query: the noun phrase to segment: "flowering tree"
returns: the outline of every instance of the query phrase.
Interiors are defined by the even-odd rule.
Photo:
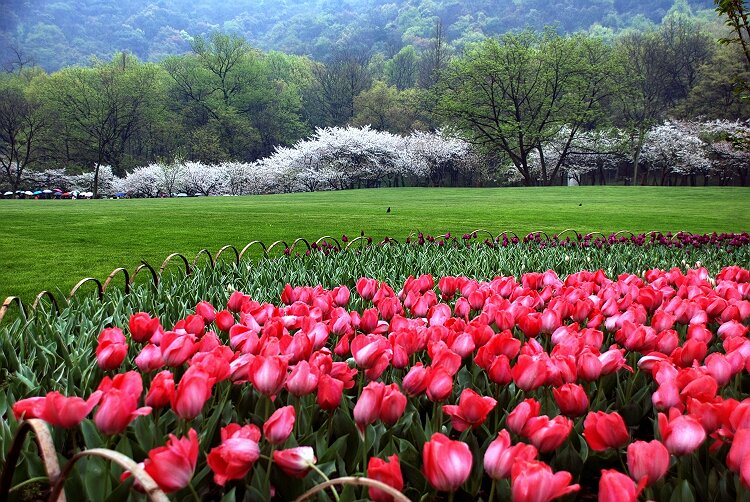
[[[670,174],[686,175],[691,177],[691,183],[695,184],[695,175],[711,176],[712,166],[707,154],[707,144],[699,138],[700,127],[694,122],[673,121],[653,128],[648,132],[641,157],[646,164],[658,172],[659,181],[661,185],[666,185]]]
[[[162,188],[161,179],[162,170],[158,164],[151,164],[136,169],[125,177],[122,183],[122,190],[131,196],[140,197],[157,197]]]
[[[750,172],[750,126],[747,122],[720,120],[702,124],[702,132],[704,137],[710,144],[709,155],[723,186],[730,183],[737,178],[742,186],[747,186]]]

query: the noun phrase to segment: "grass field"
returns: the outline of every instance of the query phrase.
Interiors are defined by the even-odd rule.
[[[180,252],[191,258],[203,247],[213,252],[227,243],[240,247],[257,238],[268,243],[278,239],[315,238],[328,234],[356,236],[363,232],[377,239],[387,236],[402,238],[414,230],[437,235],[447,232],[459,234],[483,227],[496,234],[509,229],[519,234],[540,230],[555,232],[571,227],[579,231],[649,231],[734,232],[750,230],[750,189],[742,188],[582,187],[554,187],[550,188],[452,189],[403,188],[263,196],[144,200],[46,201],[0,200],[0,299],[14,294],[29,302],[42,288],[66,294],[78,280],[89,275],[102,279],[115,267],[124,266],[131,270],[143,259],[157,266],[170,252]]]

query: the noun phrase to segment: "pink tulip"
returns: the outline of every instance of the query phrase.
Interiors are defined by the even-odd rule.
[[[205,403],[211,396],[214,383],[214,379],[204,370],[197,366],[191,366],[183,375],[178,384],[171,403],[173,411],[180,417],[186,419],[192,419],[196,417],[200,414]]]
[[[666,447],[659,440],[654,440],[650,442],[640,441],[636,441],[628,445],[627,452],[627,458],[628,468],[632,477],[636,482],[645,479],[645,484],[650,485],[663,478],[669,469],[670,455]]]
[[[162,408],[168,406],[174,398],[175,384],[173,375],[168,369],[156,374],[152,381],[145,400],[146,405],[155,408]]]
[[[521,443],[511,446],[511,441],[510,436],[507,430],[503,429],[489,446],[486,451],[484,457],[484,469],[491,478],[497,480],[511,478],[512,467],[515,462],[521,460],[534,460],[537,456],[537,449],[532,445]]]
[[[283,444],[291,434],[294,427],[296,413],[294,407],[290,405],[278,409],[270,416],[263,426],[263,433],[266,438],[271,444],[278,445]]]
[[[615,470],[602,470],[599,486],[599,493],[598,498],[599,502],[636,502],[640,493],[643,489],[645,484],[645,479],[637,485],[631,478],[624,474]]]
[[[661,439],[669,452],[675,455],[687,455],[692,453],[702,444],[706,437],[705,431],[701,424],[695,418],[685,415],[681,415],[679,411],[674,408],[670,410],[669,420],[663,413],[658,413],[658,422]]]
[[[41,418],[51,425],[66,428],[76,427],[92,410],[99,402],[103,393],[97,390],[87,400],[77,397],[66,397],[56,391],[51,392],[46,395]]]
[[[144,469],[154,480],[164,492],[169,493],[176,492],[187,486],[194,474],[198,456],[199,446],[196,430],[190,429],[188,437],[178,438],[170,433],[167,445],[150,450],[148,456],[144,463]]]
[[[268,396],[274,396],[282,389],[287,376],[288,363],[286,358],[281,356],[258,356],[253,361],[251,365],[249,374],[250,380],[257,391],[262,394]]]
[[[435,433],[428,442],[424,444],[422,455],[424,473],[430,485],[439,491],[454,492],[467,480],[471,472],[473,458],[467,443],[452,440],[440,433]]]
[[[578,484],[570,485],[573,476],[568,471],[560,471],[554,474],[551,469],[545,462],[520,460],[512,465],[511,486],[512,498],[514,502],[530,502],[549,501],[577,491],[581,488]]]
[[[273,451],[273,461],[284,473],[290,476],[300,478],[304,478],[310,470],[310,466],[314,465],[317,461],[312,448],[308,446],[304,446],[283,450],[277,450]]]

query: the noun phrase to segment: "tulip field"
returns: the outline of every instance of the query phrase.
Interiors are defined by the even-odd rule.
[[[533,501],[566,500],[750,501],[750,234],[531,234],[524,236],[469,231],[460,235],[413,234],[401,240],[339,237],[291,246],[252,260],[216,260],[185,273],[177,267],[166,268],[158,281],[136,280],[128,292],[112,287],[101,296],[78,294],[56,312],[47,302],[0,322],[0,500],[107,500],[217,500]]]

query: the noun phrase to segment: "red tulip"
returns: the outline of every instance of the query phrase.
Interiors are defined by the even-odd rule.
[[[215,322],[218,329],[224,333],[228,333],[231,327],[235,325],[235,319],[232,313],[228,310],[222,310],[216,314]]]
[[[694,451],[702,444],[706,437],[705,431],[701,424],[695,418],[685,415],[680,415],[679,411],[674,408],[670,410],[669,420],[663,413],[658,413],[658,422],[661,439],[669,452],[675,455],[685,455],[690,454]]]
[[[398,455],[394,454],[386,461],[376,457],[371,457],[368,462],[367,477],[374,480],[382,482],[398,491],[402,491],[404,484],[399,461]],[[374,502],[391,502],[394,498],[383,491],[373,487],[369,487],[369,498]]]
[[[192,419],[199,415],[206,401],[211,397],[214,380],[206,371],[197,366],[191,366],[184,374],[180,380],[172,399],[172,410],[180,417],[186,419]]]
[[[569,436],[573,426],[573,422],[569,419],[561,415],[559,415],[550,420],[547,416],[542,416],[531,418],[526,422],[523,432],[538,450],[543,453],[552,451],[558,448]]]
[[[175,367],[183,365],[196,351],[197,347],[195,341],[195,336],[185,332],[179,333],[175,331],[169,331],[164,333],[160,345],[163,360],[168,366]]]
[[[568,383],[553,389],[553,393],[554,399],[563,415],[570,417],[574,417],[581,416],[586,413],[589,405],[588,397],[583,387],[584,386]]]
[[[104,393],[99,403],[99,407],[94,417],[94,421],[98,429],[103,433],[108,435],[119,434],[137,417],[147,415],[152,411],[149,406],[138,408],[138,404],[142,391],[142,380],[140,374],[134,371],[119,375],[113,380],[106,378],[101,382],[99,387]]]
[[[113,370],[119,367],[127,356],[128,346],[124,335],[119,328],[105,328],[100,334],[98,338],[98,344],[95,351],[97,362],[100,368],[105,371]]]
[[[491,442],[486,451],[484,457],[484,469],[491,478],[497,480],[510,478],[513,464],[517,461],[522,460],[534,460],[537,456],[537,449],[532,445],[521,443],[511,446],[511,441],[510,436],[507,430],[503,429],[495,440]]]
[[[250,368],[249,378],[256,390],[260,393],[267,396],[275,396],[283,387],[287,374],[288,363],[286,358],[281,356],[258,356],[253,361]]]
[[[407,402],[407,398],[400,390],[397,384],[393,383],[385,387],[380,412],[380,420],[389,426],[395,425],[404,413]]]
[[[260,433],[256,425],[248,425],[241,427],[237,424],[230,424],[221,430],[222,443],[211,450],[207,456],[208,465],[214,473],[214,481],[221,486],[225,485],[228,480],[242,479],[248,473],[260,456],[258,441],[260,437]]]
[[[287,475],[299,478],[304,478],[310,470],[310,466],[314,465],[318,461],[311,446],[305,446],[281,450],[277,450],[273,451],[273,460],[280,469]]]
[[[160,323],[159,319],[155,317],[153,319],[147,312],[139,312],[130,316],[129,327],[131,338],[136,342],[143,343],[148,342],[160,327]]]
[[[645,479],[637,485],[631,478],[622,473],[615,470],[603,470],[601,472],[598,500],[601,502],[636,502],[640,493],[643,489],[645,485]]]
[[[444,413],[450,416],[452,426],[457,432],[462,432],[470,428],[476,428],[482,425],[486,419],[489,413],[495,406],[497,402],[494,398],[487,396],[481,396],[471,389],[467,388],[462,391],[460,396],[458,405],[444,405],[443,408]]]
[[[33,397],[19,400],[12,406],[12,410],[17,421],[24,419],[42,418],[45,406],[46,397]]]
[[[636,441],[628,445],[627,452],[627,458],[628,468],[632,478],[636,481],[640,481],[645,478],[645,485],[650,485],[661,479],[667,472],[669,468],[670,458],[670,454],[664,445],[659,440],[654,440],[650,442],[640,441]]]
[[[198,456],[199,446],[197,433],[191,428],[187,437],[178,438],[170,433],[167,445],[153,449],[149,452],[148,457],[144,462],[144,469],[154,480],[164,492],[169,493],[175,492],[187,486],[194,474]]]
[[[619,413],[613,412],[608,414],[601,411],[589,413],[584,422],[584,430],[583,434],[590,448],[595,451],[602,451],[612,448],[618,448],[628,443],[629,439],[629,433],[624,421]]]
[[[210,303],[205,301],[200,301],[196,306],[195,313],[204,319],[206,325],[210,324],[215,320],[216,316],[216,311],[214,307]]]
[[[151,384],[145,400],[145,404],[154,408],[162,408],[168,406],[174,397],[175,385],[173,374],[169,370],[164,370],[156,375],[151,382]]]
[[[379,418],[385,387],[384,383],[379,382],[370,382],[362,391],[353,410],[354,420],[361,435],[368,425],[373,423]]]
[[[747,470],[747,468],[743,467],[743,463],[748,458],[750,458],[750,429],[744,428],[737,431],[734,436],[726,461],[727,467],[732,471],[736,473],[742,474],[743,469]],[[745,474],[743,480],[744,482],[747,478]]]
[[[81,398],[77,397],[66,397],[56,391],[52,391],[46,395],[44,403],[44,408],[40,417],[51,425],[66,428],[70,428],[78,425],[92,410],[99,402],[103,393],[97,390],[85,401]]]
[[[344,384],[342,381],[332,377],[327,374],[322,374],[319,378],[317,392],[317,403],[323,410],[330,411],[336,409],[340,404],[343,394]]]
[[[233,291],[227,303],[227,307],[229,311],[235,312],[239,312],[246,300],[249,300],[249,297],[238,291]]]
[[[290,405],[278,409],[270,416],[263,426],[263,433],[266,438],[271,444],[278,445],[283,444],[291,434],[294,427],[296,415],[295,408]]]
[[[512,498],[514,502],[543,502],[550,501],[577,491],[581,488],[578,484],[570,485],[573,476],[568,471],[561,471],[554,473],[548,465],[540,461],[532,461],[520,460],[512,465],[511,484]]]
[[[536,389],[545,384],[549,371],[545,360],[540,357],[525,354],[521,354],[518,358],[516,363],[511,370],[512,377],[517,387],[527,392]]]
[[[422,455],[424,473],[429,483],[439,491],[456,491],[468,478],[471,472],[473,457],[467,444],[461,441],[454,441],[440,433],[435,433],[428,442],[424,444]]]
[[[142,348],[139,354],[135,359],[135,362],[140,371],[144,373],[154,371],[164,366],[161,349],[156,345],[149,343]]]
[[[418,362],[409,369],[402,382],[402,387],[408,396],[413,397],[420,395],[426,390],[429,380],[429,376],[430,370],[420,362]]]

